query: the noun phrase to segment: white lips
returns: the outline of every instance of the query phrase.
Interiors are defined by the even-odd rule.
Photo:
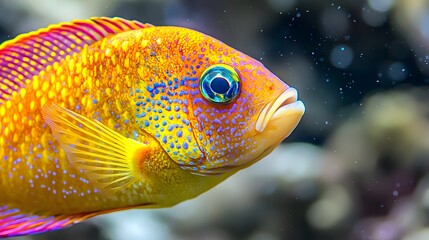
[[[271,121],[276,119],[287,115],[292,113],[295,115],[300,115],[299,120],[305,111],[304,105],[301,101],[297,101],[297,96],[298,94],[295,88],[289,88],[280,95],[277,99],[272,102],[268,103],[261,112],[257,120],[255,128],[258,132],[262,132],[268,124]],[[287,119],[284,120],[287,121]]]

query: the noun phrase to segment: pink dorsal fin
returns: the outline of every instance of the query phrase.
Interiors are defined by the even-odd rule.
[[[89,45],[109,35],[152,26],[153,25],[117,18],[103,18],[92,18],[88,20],[78,20],[67,23],[62,23],[25,34],[20,35],[14,39],[7,41],[0,45],[0,105],[5,101],[9,99],[14,91],[17,91],[24,86],[36,75],[48,66],[65,59],[69,55],[81,51],[85,45]]]

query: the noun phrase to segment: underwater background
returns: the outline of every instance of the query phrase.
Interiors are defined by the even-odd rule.
[[[354,0],[332,1],[308,0],[213,0],[65,0],[61,1],[49,0],[0,0],[0,43],[19,34],[60,22],[99,16],[118,16],[159,25],[174,25],[192,28],[212,36],[257,59],[288,84],[295,87],[306,106],[306,113],[295,131],[268,157],[240,172],[201,196],[168,209],[123,211],[97,217],[67,229],[38,235],[13,238],[19,240],[76,240],[141,240],[191,239],[302,240],[370,239],[375,240],[429,240],[429,0]]]

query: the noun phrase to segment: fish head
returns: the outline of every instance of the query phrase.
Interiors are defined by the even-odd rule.
[[[214,38],[190,29],[176,28],[169,28],[165,38],[167,42],[174,43],[169,49],[170,64],[175,67],[166,70],[170,73],[157,83],[150,83],[147,88],[153,93],[146,103],[154,106],[148,108],[141,121],[146,121],[145,131],[150,132],[159,142],[170,157],[184,169],[195,174],[218,174],[239,170],[246,167],[267,155],[289,135],[297,125],[304,112],[304,106],[302,102],[297,100],[297,91],[286,84],[263,66],[260,62]],[[155,117],[152,112],[156,112],[157,102],[158,108],[162,108],[162,117]],[[162,120],[154,125],[151,121],[156,118]]]
[[[288,136],[294,130],[301,118],[305,109],[303,103],[299,101],[296,89],[288,86],[256,60],[227,46],[222,45],[222,50],[217,53],[217,58],[213,58],[213,61],[209,63],[199,77],[199,94],[192,99],[192,117],[193,133],[204,156],[201,171],[214,174],[242,169],[259,160],[268,154]]]

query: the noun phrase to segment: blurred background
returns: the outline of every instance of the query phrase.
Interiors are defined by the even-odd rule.
[[[395,239],[418,240],[429,239],[429,84],[429,0],[346,0],[340,1],[300,0],[220,0],[212,1],[190,0],[66,0],[62,1],[46,0],[0,0],[0,42],[53,23],[94,16],[118,16],[159,25],[176,25],[192,28],[211,35],[259,60],[288,84],[297,88],[307,108],[304,118],[294,133],[269,156],[251,167],[240,172],[210,191],[197,198],[168,209],[119,212],[98,217],[64,230],[16,239],[24,240],[37,239],[88,240],[187,239],[308,240],[357,239],[391,240]]]

